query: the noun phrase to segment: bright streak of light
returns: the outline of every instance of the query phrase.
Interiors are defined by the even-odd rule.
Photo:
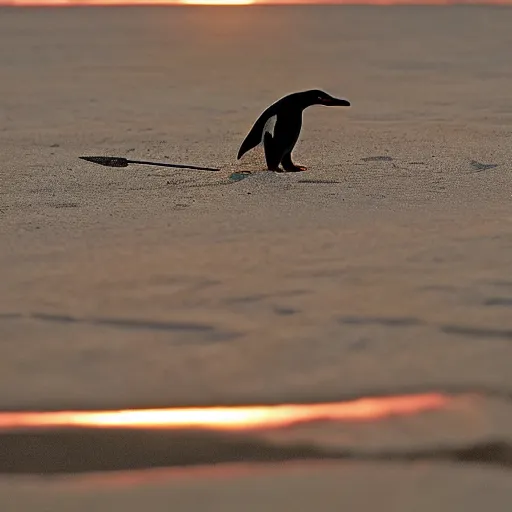
[[[256,3],[257,0],[182,0],[178,3],[186,5],[244,5],[250,5]]]
[[[141,6],[148,5],[217,5],[221,6],[238,5],[250,5],[256,3],[258,0],[148,0],[58,0],[0,0],[0,5],[27,6],[70,6],[108,6],[137,5]]]
[[[451,397],[441,394],[432,393],[412,395],[365,398],[344,402],[316,404],[221,407],[153,409],[141,410],[33,412],[18,412],[0,413],[0,429],[51,427],[144,428],[165,428],[170,429],[201,428],[221,430],[243,430],[276,428],[283,427],[299,422],[306,422],[324,420],[349,421],[372,421],[395,415],[410,415],[441,408],[449,403]]]

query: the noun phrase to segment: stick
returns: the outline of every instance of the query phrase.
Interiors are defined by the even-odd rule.
[[[175,168],[200,170],[211,171],[219,171],[220,169],[205,167],[201,167],[195,166],[153,162],[147,161],[129,160],[125,158],[119,157],[97,156],[88,157],[82,156],[78,158],[102,165],[112,167],[126,167],[130,164],[137,164],[150,165]]]

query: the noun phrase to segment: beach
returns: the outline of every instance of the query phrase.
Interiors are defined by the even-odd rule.
[[[0,367],[0,407],[2,411],[104,409],[330,401],[414,391],[478,394],[475,402],[411,419],[396,418],[364,430],[364,442],[385,450],[407,439],[407,449],[500,441],[510,448],[512,427],[512,266],[512,109],[510,95],[512,9],[474,6],[430,7],[232,7],[0,9],[0,339],[4,342]],[[238,510],[262,498],[262,510],[311,510],[312,505],[360,510],[505,510],[512,499],[510,458],[500,467],[453,461],[370,461],[278,464],[224,473],[196,469],[126,486],[51,479],[5,475],[0,482],[1,511],[46,510],[137,510],[147,502],[156,510]],[[316,87],[351,101],[351,108],[313,107],[305,111],[303,130],[293,158],[309,170],[301,173],[267,173],[261,146],[237,161],[237,150],[256,118],[268,105],[290,92]],[[221,168],[219,172],[180,170],[139,165],[115,169],[80,160],[78,156],[105,155]],[[355,447],[363,434],[353,425],[341,444]]]

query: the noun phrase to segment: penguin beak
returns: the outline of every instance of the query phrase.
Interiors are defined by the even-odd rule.
[[[349,101],[344,99],[340,99],[331,97],[329,98],[325,98],[322,103],[323,105],[330,106],[349,106],[351,105]]]

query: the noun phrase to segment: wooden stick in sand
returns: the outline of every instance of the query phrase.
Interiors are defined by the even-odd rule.
[[[219,171],[220,169],[187,165],[153,162],[147,161],[131,160],[121,157],[97,156],[82,156],[78,158],[98,164],[111,167],[126,167],[130,164],[139,164],[186,169],[213,171]]]

